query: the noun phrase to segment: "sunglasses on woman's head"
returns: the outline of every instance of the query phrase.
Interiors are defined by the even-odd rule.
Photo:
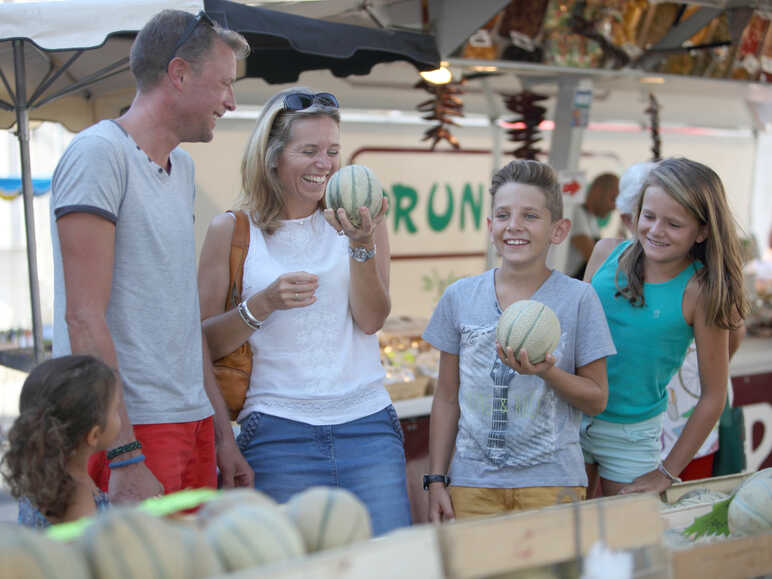
[[[317,104],[328,107],[339,108],[339,102],[333,94],[325,92],[316,93],[314,94],[297,92],[288,94],[284,97],[283,105],[285,110],[294,111],[301,111],[310,108],[313,104]]]

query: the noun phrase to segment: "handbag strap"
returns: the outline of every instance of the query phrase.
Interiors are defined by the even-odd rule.
[[[239,210],[226,212],[233,215],[236,220],[232,237],[230,254],[229,259],[229,272],[230,276],[229,285],[230,290],[229,294],[226,298],[225,311],[229,310],[237,306],[241,299],[243,275],[244,264],[248,250],[250,241],[250,228],[249,219],[247,215],[244,211]]]

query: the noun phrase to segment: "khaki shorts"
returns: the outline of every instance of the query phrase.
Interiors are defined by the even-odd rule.
[[[511,511],[521,511],[541,508],[585,499],[586,494],[586,487],[573,487],[556,486],[542,487],[506,488],[486,488],[451,486],[449,489],[455,517],[459,519],[477,516],[495,515]]]

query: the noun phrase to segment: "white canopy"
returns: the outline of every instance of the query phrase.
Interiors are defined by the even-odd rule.
[[[19,96],[15,78],[24,78],[24,91],[27,110],[31,119],[58,121],[74,132],[103,118],[115,116],[130,103],[135,91],[134,81],[128,70],[128,54],[133,35],[158,11],[169,7],[196,13],[203,8],[202,0],[133,0],[125,2],[107,2],[96,0],[72,0],[67,2],[52,2],[0,4],[0,108],[0,128],[8,128],[16,122],[16,112],[13,107]],[[23,70],[18,70],[15,60],[21,58],[19,48],[23,44]]]

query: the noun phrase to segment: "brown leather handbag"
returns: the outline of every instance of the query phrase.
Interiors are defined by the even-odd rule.
[[[252,365],[252,350],[247,340],[241,346],[231,353],[213,362],[214,372],[216,380],[230,414],[231,420],[235,420],[243,406],[250,381]],[[229,269],[230,277],[229,290],[225,305],[225,311],[237,307],[241,300],[244,263],[249,248],[250,236],[249,218],[244,211],[229,211],[236,219],[232,239],[229,260]]]

